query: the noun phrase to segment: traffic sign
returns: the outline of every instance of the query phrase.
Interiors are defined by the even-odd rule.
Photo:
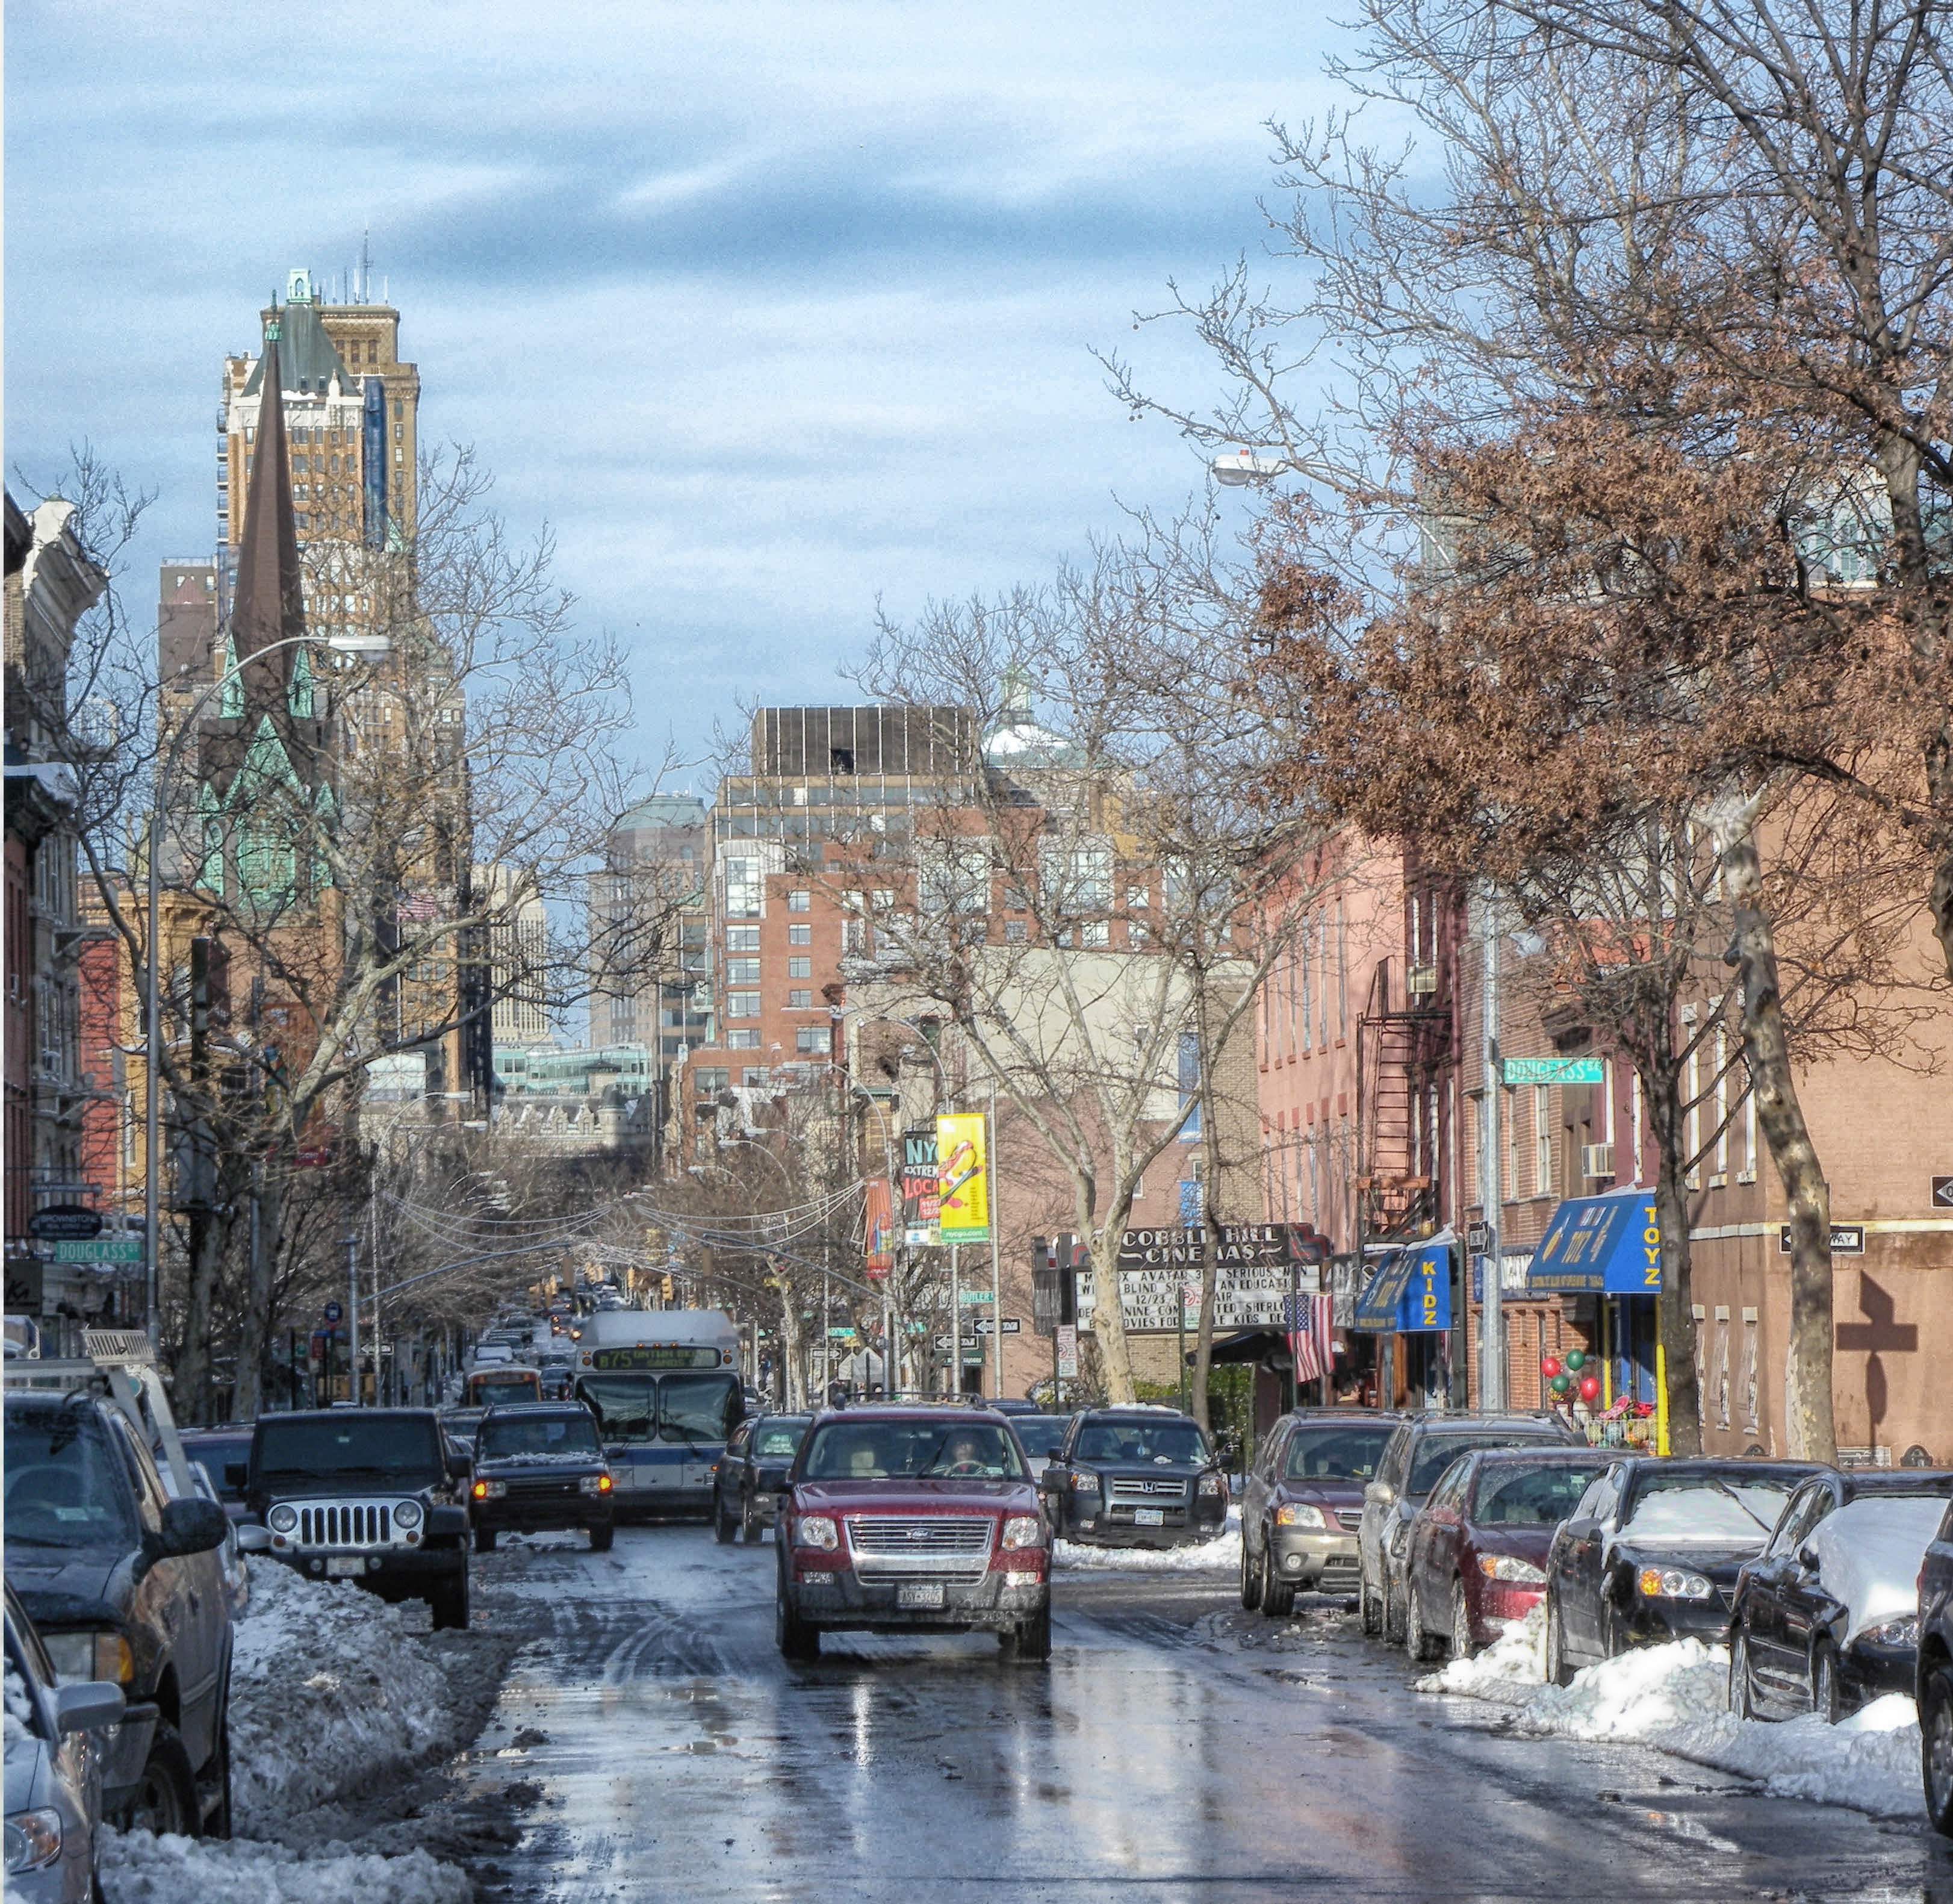
[[[343,1312],[342,1305],[337,1300],[329,1300],[324,1304],[323,1312],[324,1319],[328,1325],[337,1325],[343,1319]]]
[[[1833,1224],[1830,1231],[1829,1253],[1835,1256],[1865,1253],[1864,1228],[1862,1225]],[[1779,1226],[1779,1253],[1788,1254],[1791,1252],[1792,1228],[1786,1224]]]
[[[142,1240],[120,1237],[98,1237],[89,1240],[57,1241],[54,1247],[54,1260],[61,1263],[79,1263],[140,1264],[144,1259],[144,1246]]]
[[[992,1297],[988,1291],[964,1289],[958,1291],[958,1302],[964,1305],[986,1305],[992,1303]]]
[[[1953,1175],[1936,1175],[1931,1180],[1931,1200],[1935,1208],[1953,1210]]]
[[[1500,1063],[1505,1084],[1592,1084],[1604,1081],[1604,1061],[1597,1057],[1538,1059],[1503,1059]]]
[[[987,1335],[996,1333],[996,1320],[990,1316],[976,1319],[973,1325],[976,1335]],[[1006,1317],[1002,1319],[1002,1332],[1007,1335],[1021,1332],[1021,1318]]]

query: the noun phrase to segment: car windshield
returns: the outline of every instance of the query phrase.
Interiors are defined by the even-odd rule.
[[[1303,1426],[1295,1431],[1290,1441],[1285,1473],[1287,1479],[1370,1479],[1396,1426],[1393,1422]]]
[[[187,1458],[204,1463],[221,1499],[240,1502],[245,1498],[243,1488],[230,1486],[224,1479],[227,1466],[248,1463],[251,1447],[250,1435],[224,1437],[185,1435],[182,1438]]]
[[[1068,1416],[1041,1415],[1018,1415],[1010,1419],[1010,1423],[1027,1453],[1035,1458],[1044,1458],[1048,1450],[1061,1441],[1069,1421]]]
[[[1500,1465],[1481,1471],[1475,1496],[1467,1518],[1481,1526],[1554,1526],[1569,1516],[1593,1477],[1592,1467],[1568,1464],[1543,1464],[1535,1466]]]
[[[573,1416],[516,1418],[487,1420],[482,1424],[478,1438],[478,1454],[485,1460],[529,1457],[596,1457],[601,1455],[594,1423],[586,1412]]]
[[[1074,1449],[1075,1458],[1088,1461],[1163,1464],[1203,1463],[1208,1459],[1208,1443],[1198,1425],[1183,1418],[1171,1417],[1161,1419],[1099,1420],[1082,1425]]]
[[[807,1431],[808,1422],[802,1421],[767,1421],[754,1430],[751,1451],[755,1458],[791,1459],[797,1452]]]
[[[1657,1474],[1647,1476],[1636,1491],[1620,1535],[1625,1539],[1762,1546],[1773,1527],[1795,1482],[1739,1475]]]
[[[261,1485],[277,1479],[326,1479],[350,1473],[418,1485],[441,1478],[444,1466],[437,1426],[431,1419],[361,1415],[351,1410],[324,1419],[298,1417],[262,1420],[258,1429],[256,1480]]]
[[[924,1477],[955,1479],[1022,1479],[1025,1472],[1009,1432],[996,1426],[976,1423],[859,1420],[828,1423],[819,1429],[808,1448],[803,1472],[805,1479],[873,1480],[897,1477]]]
[[[1528,1438],[1522,1432],[1513,1431],[1491,1438],[1482,1435],[1432,1434],[1419,1441],[1405,1494],[1415,1496],[1428,1495],[1445,1470],[1458,1455],[1483,1448],[1509,1446],[1532,1438],[1556,1445],[1563,1445],[1558,1435],[1543,1432],[1535,1438]]]
[[[5,1454],[5,1527],[9,1545],[62,1548],[133,1548],[140,1539],[129,1476],[103,1426],[86,1407],[7,1411]]]

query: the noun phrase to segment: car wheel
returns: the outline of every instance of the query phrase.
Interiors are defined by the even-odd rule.
[[[1405,1584],[1404,1642],[1407,1655],[1413,1663],[1423,1664],[1434,1660],[1439,1646],[1424,1626],[1419,1598],[1413,1585],[1407,1579]]]
[[[1925,1675],[1920,1689],[1921,1762],[1924,1798],[1929,1821],[1938,1832],[1953,1838],[1953,1667],[1941,1663]]]
[[[491,1528],[478,1528],[474,1530],[474,1545],[476,1552],[487,1553],[494,1551],[497,1547],[499,1530]]]
[[[1265,1616],[1284,1619],[1292,1614],[1297,1591],[1295,1583],[1277,1578],[1272,1564],[1273,1554],[1271,1548],[1265,1542],[1259,1570],[1260,1608]]]
[[[1040,1662],[1049,1659],[1052,1645],[1050,1611],[1048,1604],[1037,1614],[999,1636],[1006,1655],[1020,1661]]]
[[[124,1830],[147,1830],[159,1837],[167,1833],[193,1837],[200,1835],[193,1777],[187,1754],[176,1729],[165,1722],[158,1722],[134,1797],[122,1816],[121,1827]]]
[[[1738,1626],[1732,1639],[1728,1682],[1727,1707],[1730,1713],[1740,1720],[1754,1721],[1763,1716],[1758,1709],[1751,1668],[1748,1633]]]
[[[764,1529],[752,1503],[748,1501],[742,1503],[740,1521],[740,1533],[743,1542],[748,1545],[760,1544],[763,1537]]]
[[[1810,1668],[1810,1709],[1828,1725],[1835,1725],[1842,1713],[1838,1659],[1835,1646],[1827,1639],[1820,1639],[1814,1647]]]
[[[1373,1636],[1380,1633],[1382,1627],[1382,1614],[1376,1598],[1373,1595],[1367,1574],[1362,1572],[1359,1567],[1359,1611],[1362,1630],[1366,1635]]]
[[[805,1661],[819,1658],[820,1636],[817,1630],[803,1621],[793,1612],[783,1584],[776,1594],[776,1638],[781,1655],[791,1661]]]
[[[1384,1636],[1387,1644],[1403,1643],[1406,1637],[1406,1608],[1402,1595],[1386,1564],[1383,1586],[1383,1618]]]
[[[1544,1674],[1547,1682],[1560,1687],[1570,1685],[1575,1674],[1566,1656],[1563,1620],[1557,1597],[1550,1592],[1546,1597],[1546,1617]]]
[[[1450,1651],[1454,1660],[1469,1660],[1475,1657],[1478,1649],[1472,1634],[1469,1604],[1461,1579],[1454,1579],[1451,1595],[1450,1620]]]
[[[1249,1544],[1244,1532],[1242,1542],[1240,1567],[1240,1603],[1244,1609],[1253,1610],[1261,1604],[1261,1584],[1252,1563]]]
[[[434,1630],[465,1630],[469,1624],[470,1610],[469,1576],[465,1564],[459,1574],[435,1586],[428,1596]]]
[[[225,1704],[219,1724],[217,1743],[201,1783],[209,1790],[207,1800],[200,1792],[199,1801],[203,1818],[202,1835],[210,1838],[227,1839],[232,1836],[231,1761],[228,1720],[227,1686]]]
[[[721,1498],[715,1494],[713,1506],[713,1520],[715,1538],[718,1544],[732,1544],[738,1530],[737,1524],[725,1510]]]
[[[607,1524],[601,1526],[593,1526],[589,1530],[589,1548],[593,1552],[603,1552],[611,1550],[614,1542],[614,1526]]]

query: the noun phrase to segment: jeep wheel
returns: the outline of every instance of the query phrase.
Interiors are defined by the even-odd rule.
[[[722,1498],[715,1492],[713,1502],[713,1517],[715,1538],[719,1544],[732,1544],[738,1532],[738,1525],[724,1508]]]
[[[820,1652],[819,1632],[800,1619],[793,1611],[783,1584],[776,1594],[776,1635],[779,1651],[788,1661],[804,1661],[818,1658]]]
[[[434,1630],[465,1630],[469,1624],[470,1605],[469,1575],[465,1564],[459,1573],[435,1586],[427,1595]]]
[[[1005,1656],[1020,1661],[1037,1662],[1049,1661],[1052,1645],[1050,1610],[1048,1604],[1039,1613],[998,1636]]]
[[[148,1830],[158,1837],[168,1833],[191,1837],[201,1836],[193,1771],[179,1733],[166,1722],[158,1722],[135,1796],[124,1814],[121,1827],[126,1830]]]
[[[496,1550],[499,1530],[491,1528],[477,1528],[474,1532],[474,1546],[476,1551],[481,1553],[493,1552]]]
[[[1282,1619],[1292,1614],[1297,1589],[1295,1583],[1277,1579],[1274,1570],[1274,1555],[1271,1545],[1265,1540],[1259,1572],[1259,1604],[1264,1615]]]
[[[614,1525],[607,1524],[601,1526],[594,1526],[588,1529],[590,1551],[603,1552],[611,1550],[614,1540]]]

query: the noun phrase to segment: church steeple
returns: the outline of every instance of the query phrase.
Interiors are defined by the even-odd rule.
[[[239,549],[232,606],[230,636],[237,660],[245,663],[243,698],[247,710],[286,700],[296,649],[287,648],[252,665],[251,658],[269,645],[305,632],[303,594],[278,362],[281,325],[275,315],[266,328],[259,414]]]

